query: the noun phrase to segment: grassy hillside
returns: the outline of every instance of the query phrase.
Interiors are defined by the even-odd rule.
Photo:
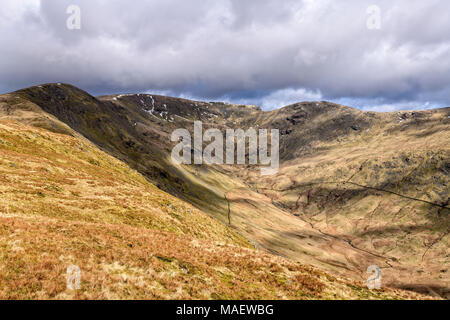
[[[450,244],[450,208],[449,204],[450,186],[450,129],[449,109],[415,112],[400,112],[381,114],[357,112],[364,121],[360,121],[359,128],[348,135],[338,134],[325,139],[317,139],[308,145],[310,152],[286,161],[278,174],[268,179],[260,179],[256,173],[247,173],[248,183],[270,198],[276,206],[296,216],[301,220],[308,223],[317,231],[346,241],[352,246],[377,256],[379,265],[383,267],[384,280],[391,285],[450,297],[450,278],[449,274],[450,258],[448,249]],[[344,263],[361,273],[366,265],[359,266],[361,261],[350,261]],[[320,122],[325,123],[327,118],[338,119],[333,123],[338,123],[341,116],[324,113]],[[345,126],[337,126],[334,130],[341,130]],[[328,128],[328,133],[333,132],[333,128]]]
[[[0,120],[0,298],[5,299],[187,299],[264,299],[371,298],[418,298],[422,296],[391,289],[370,291],[360,283],[337,278],[311,267],[268,254],[253,248],[240,236],[226,226],[188,204],[158,189],[127,165],[101,151],[89,142],[75,133],[71,136],[55,133],[9,120]],[[66,289],[66,269],[70,264],[81,267],[82,289],[75,291]]]
[[[241,235],[253,245],[272,254],[315,266],[336,276],[350,277],[362,283],[367,279],[366,268],[374,263],[382,268],[383,284],[442,297],[447,297],[450,286],[448,271],[450,263],[448,252],[449,230],[448,200],[449,190],[449,109],[411,112],[380,113],[364,112],[328,102],[305,102],[268,112],[261,111],[258,107],[203,102],[152,95],[113,95],[96,98],[73,86],[62,84],[49,84],[26,89],[0,97],[0,117],[45,129],[46,134],[76,140],[77,147],[63,152],[69,159],[56,163],[64,168],[60,177],[74,175],[58,193],[40,179],[26,174],[30,168],[23,169],[24,178],[15,180],[13,184],[25,181],[22,187],[37,195],[20,204],[31,208],[26,211],[53,219],[60,214],[67,220],[125,225],[168,232],[200,239],[227,242],[240,247],[250,247]],[[280,134],[281,169],[276,176],[262,178],[256,166],[189,166],[172,164],[169,155],[172,145],[169,141],[171,132],[180,127],[192,129],[194,120],[201,120],[206,128],[279,128]],[[29,145],[26,154],[40,156],[41,147]],[[82,163],[93,177],[83,178],[77,169]],[[126,167],[129,173],[118,175],[116,165]],[[195,206],[186,211],[184,200]],[[191,218],[192,209],[202,214]],[[90,156],[98,151],[100,159]],[[54,157],[50,151],[45,157]],[[98,173],[103,179],[94,178]],[[205,216],[213,219],[202,221]]]

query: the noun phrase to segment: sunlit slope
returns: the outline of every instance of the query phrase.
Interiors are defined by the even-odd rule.
[[[247,174],[248,182],[271,199],[280,208],[311,224],[317,231],[340,238],[358,248],[379,256],[385,281],[391,285],[448,296],[450,288],[449,266],[450,216],[449,202],[450,188],[450,108],[438,110],[386,113],[361,113],[355,115],[365,119],[358,128],[349,135],[332,135],[327,139],[317,139],[307,146],[299,144],[298,149],[306,151],[285,163],[277,175],[267,179],[260,179],[256,173]],[[325,121],[332,115],[324,113],[322,123],[339,123],[339,117],[334,121]],[[361,273],[368,263],[361,265]],[[298,153],[296,148],[292,153]],[[351,260],[346,265],[352,265]]]
[[[75,133],[71,136],[60,134],[10,121],[1,120],[0,125],[0,254],[0,298],[9,299],[50,298],[61,299],[80,298],[99,299],[122,298],[141,299],[222,298],[245,299],[268,298],[272,299],[361,298],[416,298],[420,296],[393,290],[370,291],[361,284],[335,278],[315,269],[251,248],[246,241],[228,228],[190,205],[163,192],[149,183],[139,174],[123,163],[101,151]],[[81,267],[82,287],[77,292],[66,289],[65,272],[69,264]]]
[[[445,208],[448,204],[448,146],[449,109],[411,112],[385,113],[364,112],[328,102],[305,102],[268,112],[261,111],[258,107],[204,102],[145,94],[115,95],[96,98],[77,88],[66,84],[46,84],[0,96],[0,118],[13,120],[65,134],[95,145],[137,171],[142,179],[153,182],[158,188],[152,187],[157,194],[163,189],[214,217],[225,225],[231,221],[231,228],[258,247],[275,254],[319,267],[335,275],[347,276],[362,282],[367,279],[366,268],[375,263],[382,268],[384,285],[406,288],[435,295],[446,296],[448,289],[448,215]],[[277,176],[261,178],[258,166],[180,166],[170,162],[170,133],[177,128],[193,129],[193,120],[201,120],[205,128],[280,128],[281,168]],[[123,190],[127,196],[116,196],[121,206],[116,210],[103,192],[114,192],[99,185],[83,183],[91,198],[101,190],[101,203],[97,197],[82,203],[89,203],[82,215],[86,221],[96,223],[100,217],[109,223],[120,223],[135,226],[134,215],[142,215],[140,224],[146,228],[176,232],[182,236],[191,228],[182,221],[174,224],[166,217],[158,222],[147,218],[143,212],[155,205],[140,199],[139,205],[131,206],[126,202],[135,191]],[[48,195],[44,192],[41,201],[48,207]],[[60,201],[62,208],[71,207],[69,201]],[[168,215],[176,214],[171,203],[167,211]],[[103,172],[94,162],[88,164]]]

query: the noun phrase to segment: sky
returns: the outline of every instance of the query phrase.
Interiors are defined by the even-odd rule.
[[[348,0],[344,1],[326,0],[134,0],[2,0],[0,6],[0,94],[34,85],[52,82],[70,83],[94,95],[121,93],[152,93],[210,101],[253,104],[268,110],[303,101],[332,101],[365,110],[382,111],[444,107],[450,106],[450,1],[446,0]]]

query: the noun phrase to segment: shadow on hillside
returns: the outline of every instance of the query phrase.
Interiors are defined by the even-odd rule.
[[[445,299],[449,300],[450,298],[450,286],[439,286],[435,285],[417,284],[399,284],[395,285],[392,285],[393,288],[401,289],[416,292],[422,294],[430,295],[439,298],[439,297]]]

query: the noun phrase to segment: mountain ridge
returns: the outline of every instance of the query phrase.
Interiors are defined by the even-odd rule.
[[[192,99],[158,94],[147,93],[131,93],[109,94],[94,95],[69,83],[60,83],[55,82],[51,83],[46,83],[35,85],[9,92],[4,93],[0,93],[0,95],[10,94],[20,92],[24,90],[31,90],[34,88],[42,88],[52,86],[58,86],[69,87],[75,89],[99,100],[111,99],[120,96],[150,96],[175,99],[182,101],[194,103],[200,103],[215,104],[227,106],[234,106],[246,108],[255,109],[264,113],[269,113],[278,110],[288,108],[294,108],[298,105],[303,105],[312,106],[315,104],[323,104],[346,108],[359,111],[364,113],[389,114],[419,112],[431,110],[438,110],[449,109],[450,107],[441,107],[421,109],[401,109],[393,111],[362,110],[356,107],[349,106],[325,100],[300,101],[269,110],[263,110],[259,105],[242,104],[220,101],[209,101]]]

